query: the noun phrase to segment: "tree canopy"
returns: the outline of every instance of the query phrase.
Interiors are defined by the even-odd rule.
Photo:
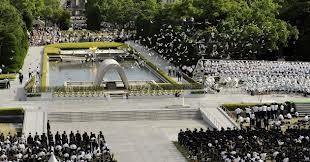
[[[9,72],[18,71],[22,67],[24,58],[27,52],[28,46],[28,39],[25,25],[22,20],[21,13],[13,6],[12,6],[8,0],[4,0],[0,7],[0,61],[1,69],[5,72]]]
[[[286,57],[286,49],[292,47],[296,50],[306,51],[308,46],[305,43],[309,38],[305,29],[306,24],[300,25],[301,22],[291,22],[297,20],[305,20],[309,14],[307,8],[309,5],[309,0],[298,0],[296,4],[294,0],[198,0],[180,0],[172,4],[168,4],[158,3],[157,0],[89,0],[86,9],[88,21],[88,25],[90,29],[100,29],[100,24],[102,21],[109,22],[120,28],[128,29],[130,22],[134,22],[137,38],[151,41],[142,41],[142,43],[161,50],[156,44],[155,36],[162,35],[161,32],[166,31],[172,34],[181,33],[187,38],[179,43],[187,49],[193,49],[190,53],[191,57],[195,58],[199,58],[202,52],[200,47],[203,47],[204,56],[211,58],[255,59],[265,59],[274,60],[280,57]],[[97,28],[92,28],[93,24],[97,24]],[[306,37],[301,36],[302,32],[306,34]],[[168,30],[167,27],[171,27],[172,30]],[[169,39],[160,41],[167,42]]]

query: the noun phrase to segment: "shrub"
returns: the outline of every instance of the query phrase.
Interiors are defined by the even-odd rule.
[[[15,80],[16,78],[16,74],[0,74],[0,80],[6,79]]]
[[[235,111],[235,109],[239,108],[245,110],[246,107],[252,107],[258,105],[257,103],[239,103],[237,104],[223,104],[222,106],[228,110],[231,111]]]
[[[240,103],[236,104],[223,104],[222,107],[223,107],[230,111],[235,111],[235,109],[239,108],[245,110],[246,107],[252,107],[258,105],[270,105],[270,103]]]
[[[39,93],[29,93],[28,92],[27,97],[41,97],[41,94]]]
[[[0,108],[0,116],[13,115],[22,115],[24,114],[24,110],[21,108]]]
[[[203,90],[200,90],[196,91],[191,91],[191,94],[205,94],[205,91]]]

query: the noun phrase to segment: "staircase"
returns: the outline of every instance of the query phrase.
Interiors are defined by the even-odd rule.
[[[229,114],[224,114],[227,112],[225,112],[219,108],[213,108],[209,107],[211,108],[205,108],[201,109],[203,119],[209,124],[213,127],[219,129],[220,129],[223,127],[224,129],[236,127],[238,128],[239,126],[227,115]]]
[[[310,115],[310,103],[295,103],[296,109],[299,113],[300,116],[303,117],[306,115]]]
[[[191,119],[195,119],[199,120],[202,119],[201,114],[199,109],[188,108],[186,109],[177,109],[155,110],[139,110],[117,111],[111,111],[89,112],[49,112],[48,115],[48,119],[52,122],[79,122],[102,121],[124,121],[147,120],[176,120]]]

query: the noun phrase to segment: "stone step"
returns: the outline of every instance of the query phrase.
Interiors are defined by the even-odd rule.
[[[48,115],[48,119],[52,122],[77,122],[82,121],[80,122],[87,121],[120,121],[143,120],[171,120],[194,119],[201,119],[201,114],[199,110],[200,109],[180,110],[149,110],[139,111],[135,110],[131,111],[110,111],[94,112],[90,113],[86,112],[49,112]]]

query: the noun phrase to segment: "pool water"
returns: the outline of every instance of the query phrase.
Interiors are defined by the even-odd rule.
[[[63,86],[65,81],[94,81],[98,71],[99,63],[95,63],[89,62],[85,63],[71,62],[49,62],[49,86]],[[156,82],[163,82],[145,67],[137,64],[135,61],[125,61],[123,62],[119,62],[122,66],[129,81],[150,81],[154,80]],[[103,79],[105,81],[122,81],[116,70],[113,69],[108,71],[105,75]]]

